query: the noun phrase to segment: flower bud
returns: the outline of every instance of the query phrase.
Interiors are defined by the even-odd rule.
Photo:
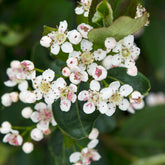
[[[64,67],[62,70],[62,74],[66,77],[70,77],[69,76],[71,73],[70,69],[68,67]]]
[[[116,40],[114,38],[110,37],[108,38],[106,38],[105,42],[105,46],[107,49],[111,49],[115,48],[116,44]]]
[[[25,142],[22,147],[22,150],[27,154],[31,153],[33,151],[34,147],[32,143],[30,142]]]
[[[41,130],[37,128],[34,128],[31,132],[31,138],[35,141],[39,141],[43,139],[43,134]]]
[[[9,133],[11,129],[12,126],[11,125],[8,121],[6,121],[2,123],[1,126],[0,132],[3,134]]]
[[[2,104],[7,107],[10,106],[11,106],[12,102],[11,97],[10,99],[10,95],[11,94],[7,93],[3,95],[2,94],[1,100]]]
[[[25,107],[22,111],[21,113],[23,117],[27,119],[31,117],[33,111],[32,110],[30,107]]]
[[[18,96],[18,92],[13,92],[9,94],[12,102],[17,102],[19,98]]]

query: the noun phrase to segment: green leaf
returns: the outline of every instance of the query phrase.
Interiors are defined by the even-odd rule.
[[[53,105],[53,109],[54,117],[60,129],[68,135],[75,139],[79,139],[87,137],[92,129],[94,125],[95,121],[99,115],[99,112],[95,111],[94,113],[86,115],[83,111],[83,106],[84,102],[81,102],[77,100],[76,103],[72,104],[69,112],[65,112],[61,111],[59,106],[60,104],[60,99],[58,99]],[[87,84],[88,83],[81,83],[77,93],[78,93],[83,90],[88,90],[89,88]]]
[[[110,78],[105,80],[109,83],[111,82],[109,81],[119,81],[123,84],[128,84],[132,86],[134,90],[136,90],[140,92],[144,95],[147,95],[151,87],[150,88],[150,84],[149,80],[141,73],[139,71],[137,76],[130,76],[126,73],[126,69],[121,67],[118,68],[114,68],[109,70],[108,73],[108,78]]]
[[[96,28],[92,30],[88,33],[88,36],[90,41],[96,44],[103,45],[106,38],[109,37],[114,37],[117,41],[129,35],[129,34],[133,34],[143,27],[147,21],[147,14],[146,12],[143,16],[137,19],[135,19],[125,16],[123,16],[114,21],[109,27]]]
[[[43,28],[44,28],[43,35],[44,36],[52,32],[53,31],[58,31],[56,30],[58,29],[54,28],[44,25]]]
[[[68,147],[66,147],[65,140],[66,137],[58,130],[55,130],[51,136],[48,143],[49,149],[49,150],[55,161],[55,165],[70,165],[69,161],[69,157],[74,151],[73,152],[73,148],[72,146]]]
[[[110,25],[112,23],[113,19],[113,11],[110,4],[106,1],[108,0],[104,0],[98,4],[96,10],[96,12],[93,17],[92,20],[93,23],[100,24],[102,26],[106,26],[106,27]]]
[[[6,25],[4,24],[0,24],[0,43],[1,43],[7,46],[14,46],[19,44],[25,37],[28,33],[27,31],[23,33],[17,32],[11,29]]]

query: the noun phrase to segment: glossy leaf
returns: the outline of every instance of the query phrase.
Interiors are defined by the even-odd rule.
[[[130,76],[126,73],[126,69],[124,68],[113,68],[108,71],[108,79],[106,79],[107,82],[114,81],[119,81],[123,84],[128,84],[132,86],[134,90],[136,90],[142,93],[143,95],[147,95],[151,87],[150,88],[150,83],[148,79],[141,73],[139,72],[137,76]]]
[[[95,122],[95,121],[99,115],[99,112],[96,111],[91,114],[88,114],[88,115],[83,112],[83,106],[84,102],[80,101],[77,100],[76,103],[72,104],[70,109],[69,112],[65,112],[61,111],[59,106],[60,104],[60,99],[58,99],[53,105],[53,111],[55,119],[59,127],[67,134],[73,138],[79,139],[87,137],[92,129]],[[89,88],[87,84],[88,83],[81,83],[79,88],[78,93],[83,90],[88,90]]]
[[[92,30],[88,33],[89,40],[97,44],[103,45],[106,38],[109,37],[114,37],[117,41],[129,35],[129,34],[133,34],[143,27],[147,21],[147,14],[144,14],[143,16],[137,19],[135,19],[125,16],[123,16],[114,21],[109,27],[97,28],[96,28]]]

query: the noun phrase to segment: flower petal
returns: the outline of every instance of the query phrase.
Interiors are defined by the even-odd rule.
[[[69,160],[71,163],[75,163],[80,160],[81,153],[79,152],[75,152],[71,154],[69,158]]]
[[[57,44],[53,43],[50,49],[50,51],[52,54],[57,55],[58,54],[60,50],[60,46]]]
[[[83,110],[86,114],[90,114],[94,112],[95,110],[95,105],[93,103],[89,102],[85,103],[83,106]]]
[[[92,149],[96,147],[99,142],[99,140],[97,139],[93,139],[93,140],[89,142],[87,146],[88,146],[88,148]]]
[[[119,109],[122,109],[120,110],[125,111],[129,108],[130,104],[128,100],[127,99],[123,99],[119,104]]]
[[[33,112],[31,116],[32,121],[35,123],[36,123],[40,120],[39,113],[37,112]]]
[[[90,83],[90,89],[94,91],[99,91],[100,89],[100,83],[98,81],[94,80],[93,79]]]
[[[42,78],[45,80],[50,82],[51,81],[54,79],[55,73],[53,70],[49,69],[45,70],[42,74]]]
[[[72,44],[68,42],[65,42],[65,43],[61,45],[61,48],[64,53],[71,53],[73,50]]]
[[[70,101],[65,99],[66,100],[61,100],[60,107],[62,111],[67,112],[70,110],[71,102]]]
[[[132,86],[131,86],[127,84],[126,84],[120,87],[120,93],[121,95],[127,97],[131,92],[132,94],[133,89]]]

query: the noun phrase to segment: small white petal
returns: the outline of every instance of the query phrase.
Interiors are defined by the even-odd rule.
[[[123,39],[124,44],[127,48],[131,48],[129,47],[133,46],[134,40],[134,36],[132,35],[130,35],[128,36]]]
[[[98,105],[98,110],[101,112],[99,113],[105,114],[103,113],[107,112],[108,108],[107,103],[102,101],[102,103],[101,101]]]
[[[104,113],[108,116],[111,116],[115,113],[116,107],[117,106],[112,103],[110,103],[108,104],[108,108],[107,112]]]
[[[73,92],[77,92],[77,86],[71,83],[69,86],[73,91]]]
[[[71,43],[76,45],[80,43],[82,39],[82,37],[80,33],[76,30],[71,30],[73,31],[69,31],[68,34],[68,38]]]
[[[130,104],[128,100],[127,99],[123,99],[119,104],[119,109],[123,110],[121,111],[126,111],[129,107]]]
[[[84,11],[84,17],[88,17],[89,13],[87,10],[85,13]]]
[[[99,153],[95,151],[94,153],[93,151],[93,159],[94,161],[98,161],[101,157]]]
[[[80,160],[81,153],[79,152],[75,152],[71,154],[69,158],[70,163],[75,163]]]
[[[97,139],[93,139],[93,140],[89,142],[87,146],[88,146],[88,148],[92,149],[96,147],[99,142],[99,140]]]
[[[25,107],[21,112],[22,116],[27,119],[30,118],[33,112],[31,108],[32,107]]]
[[[62,111],[67,112],[69,111],[71,106],[71,102],[68,100],[61,100],[60,107]]]
[[[106,38],[105,43],[105,47],[109,49],[114,49],[116,45],[116,41],[115,38],[109,37],[110,38]]]
[[[81,42],[81,50],[84,51],[91,51],[93,46],[93,43],[87,40],[83,39]]]
[[[43,36],[40,41],[41,46],[46,47],[46,48],[50,47],[52,40],[51,38],[47,36]]]
[[[31,116],[32,121],[35,123],[36,123],[40,120],[39,113],[37,112],[33,112]]]
[[[102,98],[105,100],[109,98],[110,98],[113,93],[112,89],[110,88],[103,88],[100,92]]]
[[[18,85],[18,89],[21,91],[26,91],[28,88],[28,82],[26,81],[24,81]]]
[[[55,75],[55,72],[53,70],[49,69],[45,70],[42,74],[42,78],[47,81],[49,82],[53,80]]]
[[[89,94],[89,92],[85,90],[81,91],[78,95],[78,100],[83,101],[84,101],[88,100]]]
[[[120,93],[121,95],[127,97],[131,92],[132,94],[133,89],[132,86],[126,84],[120,87]]]
[[[20,93],[19,96],[20,100],[25,103],[32,103],[36,102],[36,95],[30,91],[24,91]],[[42,94],[41,97],[42,99]]]
[[[94,80],[93,79],[90,83],[90,89],[94,91],[99,91],[100,89],[100,83],[98,81]]]
[[[95,51],[94,51],[93,55],[94,53],[94,57],[96,61],[100,61],[104,59],[106,55],[106,51],[101,50],[103,49],[99,49]]]
[[[57,79],[54,83],[57,88],[61,88],[61,89],[65,87],[67,85],[65,80],[64,79],[60,77],[60,78]]]
[[[119,56],[121,55],[116,54],[118,55],[114,55],[112,58],[112,64],[116,66],[120,66],[120,65],[122,61],[121,57]]]
[[[60,50],[60,46],[57,44],[53,43],[50,49],[50,51],[52,54],[57,55],[58,54]]]
[[[63,32],[65,32],[67,29],[68,25],[66,20],[62,21],[61,21],[59,26],[58,31]]]
[[[34,108],[34,109],[39,110],[46,109],[47,107],[45,103],[41,102],[39,103],[37,103]]]
[[[61,45],[61,48],[64,53],[71,53],[73,50],[72,44],[68,42],[65,42],[65,43]]]
[[[91,75],[92,75],[93,71],[93,69],[94,71],[97,66],[97,64],[95,63],[91,63],[93,64],[88,65],[87,70],[88,74]]]
[[[69,58],[68,58],[66,62],[68,67],[72,69],[73,68],[77,66],[78,65],[78,61],[77,58],[71,57]]]
[[[116,81],[112,82],[109,86],[114,92],[118,90],[120,86],[120,82],[119,81]]]
[[[90,114],[94,112],[95,110],[95,105],[93,103],[89,102],[85,103],[83,106],[83,110],[86,114]]]
[[[47,122],[42,120],[37,124],[37,128],[43,131],[47,130],[49,127],[49,122]]]
[[[113,64],[112,66],[112,60],[113,56],[110,55],[106,57],[105,58],[103,61],[103,65],[108,71],[111,67],[112,69]]]
[[[99,134],[99,132],[97,128],[93,128],[91,132],[88,137],[89,139],[94,140],[92,139],[97,139],[97,138]]]
[[[138,72],[137,67],[135,66],[131,68],[128,68],[127,70],[127,74],[131,76],[137,76]]]
[[[14,81],[7,80],[9,81],[5,81],[4,84],[9,87],[12,87],[16,85],[17,83]]]
[[[9,93],[5,93],[7,94],[2,95],[1,99],[1,103],[5,106],[8,107],[12,105],[12,101]]]
[[[33,86],[35,89],[40,85],[42,80],[42,76],[38,76],[32,80],[33,84]]]

